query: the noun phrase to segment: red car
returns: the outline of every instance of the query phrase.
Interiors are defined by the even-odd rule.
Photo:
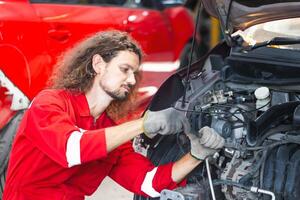
[[[1,1],[0,10],[0,49],[1,55],[0,64],[1,76],[5,76],[8,82],[10,82],[19,89],[20,95],[14,95],[14,100],[20,104],[12,110],[18,110],[26,107],[31,99],[44,87],[47,80],[58,55],[86,36],[95,32],[108,29],[115,29],[130,32],[133,37],[139,41],[146,55],[145,61],[158,62],[174,62],[178,60],[184,47],[189,44],[191,39],[194,25],[193,20],[186,8],[182,6],[171,6],[165,7],[161,2],[156,0],[138,1],[132,1],[92,0],[88,1],[66,0],[32,0],[31,2],[27,0],[12,0],[10,1]],[[6,95],[1,94],[0,128],[4,126],[8,121],[10,113],[7,109],[11,103],[6,101]],[[147,65],[143,68],[147,71],[167,71],[170,69],[164,69],[158,65]],[[7,85],[2,77],[2,87]],[[152,83],[146,83],[145,85],[150,86]],[[21,105],[19,100],[23,99]],[[85,2],[85,4],[78,3]]]
[[[194,28],[194,20],[187,9],[174,1],[144,0],[128,0],[124,1],[118,0],[19,0],[2,0],[0,4],[0,121],[0,175],[3,172],[8,155],[9,147],[16,125],[9,125],[17,121],[19,111],[26,109],[32,99],[45,85],[58,56],[64,51],[88,35],[100,31],[108,29],[115,29],[128,32],[140,43],[146,55],[144,66],[144,81],[140,90],[142,94],[139,105],[156,91],[156,87],[161,83],[164,78],[178,67],[178,60],[189,49]],[[162,66],[161,62],[170,63]]]

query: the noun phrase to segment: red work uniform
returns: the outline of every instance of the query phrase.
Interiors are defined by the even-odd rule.
[[[137,153],[133,150],[131,141],[120,146],[111,152],[107,152],[105,136],[105,128],[115,124],[104,112],[95,122],[91,115],[85,95],[82,93],[77,93],[65,90],[44,90],[35,98],[23,117],[13,145],[11,154],[3,197],[4,200],[70,200],[83,200],[85,195],[91,195],[98,187],[104,178],[108,176],[127,189],[137,194],[154,197],[159,196],[159,192],[164,188],[172,189],[178,186],[171,178],[172,163],[155,167],[148,159]]]

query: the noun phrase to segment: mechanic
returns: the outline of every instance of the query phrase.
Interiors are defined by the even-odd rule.
[[[148,159],[134,151],[130,140],[144,132],[150,136],[158,133],[163,135],[178,133],[182,131],[189,133],[189,124],[187,118],[180,112],[171,107],[160,111],[147,111],[145,117],[118,125],[112,119],[115,114],[126,109],[135,93],[142,56],[141,49],[135,41],[125,33],[116,31],[108,31],[99,33],[83,41],[67,52],[59,61],[51,78],[51,87],[40,92],[34,99],[25,113],[18,130],[12,148],[3,198],[5,200],[27,200],[84,199],[84,195],[91,195],[98,187],[104,178],[108,176],[127,189],[135,193],[147,196],[157,197],[162,189],[171,189],[185,184],[184,177],[208,156],[213,154],[224,145],[224,140],[210,128],[206,127],[200,130],[202,137],[191,136],[191,151],[176,162],[155,167]]]

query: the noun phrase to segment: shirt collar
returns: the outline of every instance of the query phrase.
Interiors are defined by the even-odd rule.
[[[82,92],[71,92],[72,99],[74,100],[77,110],[80,116],[91,116],[89,107],[85,94]]]
[[[84,93],[85,92],[70,92],[71,94],[72,99],[75,103],[77,110],[77,111],[81,117],[92,117],[90,113],[90,110],[87,99]],[[97,120],[104,117],[104,118],[108,118],[110,119],[110,120],[113,124],[115,123],[111,121],[113,120],[109,118],[106,111],[104,111],[98,118]]]

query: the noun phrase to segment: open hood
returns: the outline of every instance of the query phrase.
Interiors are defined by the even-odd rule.
[[[227,27],[226,26],[226,19],[228,15],[230,0],[201,0],[207,12],[211,15],[219,19],[223,30],[226,35],[230,34],[234,31],[239,30],[243,30],[251,26],[262,23],[275,20],[290,18],[299,17],[300,15],[300,0],[236,0],[232,0]]]

